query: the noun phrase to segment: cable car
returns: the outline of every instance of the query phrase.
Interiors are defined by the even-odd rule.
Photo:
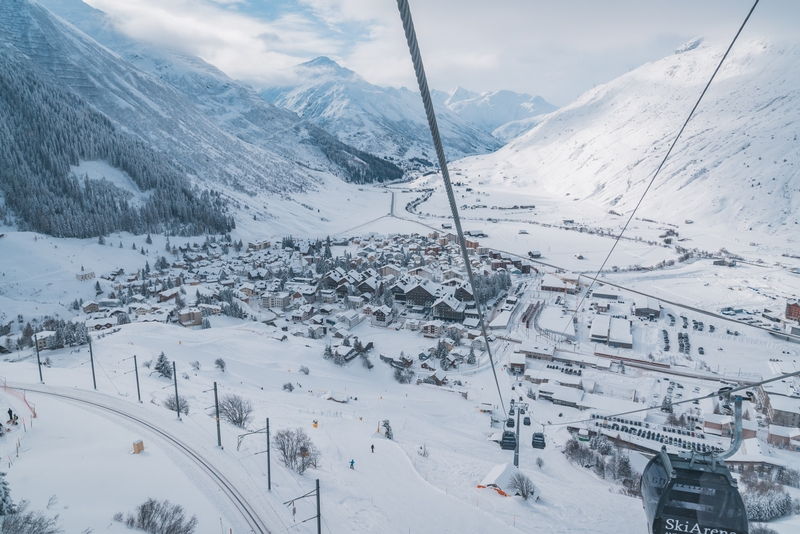
[[[529,416],[525,416],[523,419],[523,424],[526,426],[530,426],[531,424],[531,420]]]
[[[510,431],[504,431],[500,443],[500,445],[503,450],[515,450],[517,445],[516,437],[514,432]]]
[[[511,417],[509,417],[506,422],[506,427],[510,428],[514,428],[515,427],[515,423],[513,418]]]
[[[544,433],[540,432],[535,432],[532,437],[532,447],[536,449],[545,449],[546,445]]]
[[[722,459],[702,457],[669,455],[663,447],[661,452],[651,459],[644,471],[641,480],[641,492],[650,534],[663,534],[677,532],[727,532],[731,534],[747,534],[749,530],[745,507],[735,481]]]

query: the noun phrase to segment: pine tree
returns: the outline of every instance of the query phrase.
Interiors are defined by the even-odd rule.
[[[324,359],[329,359],[333,358],[333,353],[332,348],[330,345],[326,345],[323,354]]]
[[[106,243],[104,236],[101,234],[98,238],[98,244],[103,245],[107,244]]]
[[[162,350],[159,356],[154,368],[154,370],[158,372],[160,376],[165,377],[171,379],[173,375],[172,370],[172,366]]]
[[[473,346],[470,346],[470,350],[468,355],[467,362],[469,364],[475,364],[476,362],[476,357]]]
[[[9,485],[5,478],[6,474],[5,472],[0,472],[0,516],[5,516],[14,513],[15,509],[11,498]]]
[[[384,427],[385,431],[385,437],[390,440],[393,440],[393,433],[389,420],[387,419],[388,420],[383,420],[382,425]]]
[[[153,242],[150,234],[148,232],[146,239],[146,243],[148,244],[152,244]]]

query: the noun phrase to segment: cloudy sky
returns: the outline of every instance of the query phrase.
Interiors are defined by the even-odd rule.
[[[447,90],[458,85],[477,92],[504,89],[541,95],[556,105],[565,105],[596,84],[604,83],[644,63],[664,57],[684,42],[700,35],[713,42],[729,42],[754,0],[672,0],[666,3],[635,0],[409,0],[431,87]],[[115,16],[124,33],[200,56],[232,76],[260,88],[286,82],[288,67],[324,54],[379,85],[416,87],[395,0],[84,0],[89,4]],[[762,0],[747,27],[742,38],[793,39],[800,16],[800,3],[793,0]]]

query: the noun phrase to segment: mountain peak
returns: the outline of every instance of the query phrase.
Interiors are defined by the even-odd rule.
[[[296,72],[301,72],[305,76],[316,78],[323,76],[331,76],[342,79],[361,79],[358,74],[351,70],[341,66],[335,61],[326,56],[320,56],[312,60],[300,64],[295,67]]]

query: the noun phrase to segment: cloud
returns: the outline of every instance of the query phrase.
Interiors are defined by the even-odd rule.
[[[537,0],[411,0],[411,7],[423,56],[432,88],[448,89],[458,85],[477,91],[508,89],[540,95],[563,106],[594,85],[608,81],[644,63],[669,55],[682,43],[701,34],[711,42],[729,42],[752,4],[752,0],[676,0],[669,2],[571,0],[560,2]],[[85,0],[91,5],[120,18],[122,32],[197,55],[234,77],[262,87],[284,80],[286,68],[324,54],[379,85],[416,86],[396,3],[388,0]],[[800,3],[789,0],[774,0],[757,8],[742,38],[796,39],[792,22],[800,18]]]

